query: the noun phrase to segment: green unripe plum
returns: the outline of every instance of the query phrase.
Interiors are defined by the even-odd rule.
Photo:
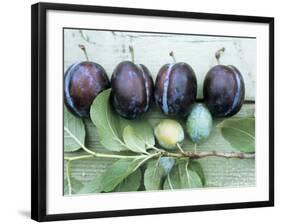
[[[165,119],[158,123],[156,127],[154,129],[154,134],[157,140],[159,145],[168,150],[175,149],[177,148],[177,143],[181,144],[183,142],[184,138],[184,131],[182,127],[177,121],[169,119]]]
[[[186,122],[186,130],[191,140],[195,143],[201,143],[207,140],[211,132],[213,123],[211,114],[207,108],[202,104],[194,104],[189,115]]]

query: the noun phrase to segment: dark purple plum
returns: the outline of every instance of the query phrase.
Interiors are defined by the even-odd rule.
[[[109,88],[110,86],[109,80],[105,71],[103,67],[96,63],[88,61],[72,64],[66,72],[64,78],[64,96],[65,104],[70,112],[79,117],[85,118],[89,116],[90,107],[93,101],[98,94],[102,91]]]
[[[164,114],[181,116],[183,117],[187,115],[192,104],[195,102],[197,93],[197,82],[195,74],[192,68],[187,64],[182,62],[180,63],[166,64],[160,68],[156,79],[155,86],[155,95],[154,93],[156,103],[161,109]],[[172,52],[169,54],[172,55]]]
[[[111,86],[112,90],[110,99],[114,109],[121,116],[128,119],[133,119],[138,117],[144,113],[147,112],[150,106],[153,99],[153,80],[150,72],[143,64],[137,65],[130,61],[124,61],[118,64],[113,73],[111,79]]]
[[[216,65],[210,69],[206,75],[204,82],[203,90],[204,98],[206,105],[214,117],[227,117],[232,116],[238,112],[241,108],[243,104],[245,95],[245,86],[243,78],[240,72],[237,68],[232,65]],[[216,53],[216,58],[219,59],[218,53]]]

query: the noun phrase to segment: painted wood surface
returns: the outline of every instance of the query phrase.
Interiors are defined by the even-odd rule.
[[[256,43],[255,39],[216,37],[185,35],[157,34],[111,32],[95,31],[65,30],[64,37],[64,65],[65,71],[72,63],[85,60],[84,54],[78,46],[80,44],[85,45],[90,59],[102,65],[105,69],[110,77],[116,65],[121,61],[130,59],[129,45],[133,46],[135,51],[135,62],[145,64],[150,70],[155,80],[155,78],[160,67],[164,64],[172,61],[169,55],[169,51],[174,51],[177,61],[182,61],[186,62],[192,66],[196,74],[198,83],[198,91],[197,98],[202,98],[202,85],[206,73],[216,62],[214,55],[215,51],[222,47],[226,47],[226,51],[221,60],[221,63],[235,65],[241,72],[244,78],[246,89],[246,100],[255,100],[256,50]],[[206,187],[222,187],[255,186],[255,160],[251,159],[243,159],[205,158],[200,160],[206,176]],[[103,159],[99,158],[73,162],[71,170],[72,176],[86,184],[106,169],[115,160]],[[197,150],[211,151],[215,150],[220,151],[235,151],[228,142],[224,140],[218,128],[214,127],[211,135],[208,141],[198,146]],[[105,149],[100,145],[98,136],[94,126],[90,121],[85,121],[87,134],[86,139],[86,146],[92,150],[105,152]],[[153,126],[161,119],[165,117],[155,105],[153,108],[145,115]],[[244,104],[240,112],[234,117],[241,117],[254,116],[255,112],[255,104]],[[193,150],[194,146],[187,137],[183,146],[184,150]],[[71,154],[65,153],[69,156],[80,155],[84,153],[79,151]],[[214,126],[222,119],[216,119]]]
[[[246,99],[254,101],[256,88],[255,82],[256,68],[256,39],[201,36],[187,35],[155,34],[149,33],[119,32],[80,30],[65,30],[64,37],[64,65],[66,70],[72,63],[85,60],[84,54],[78,46],[80,44],[85,45],[89,55],[89,59],[98,63],[104,67],[110,77],[115,67],[122,61],[131,59],[129,48],[130,45],[133,46],[135,54],[135,62],[146,65],[151,72],[153,77],[155,78],[161,66],[167,63],[171,63],[173,59],[169,56],[169,52],[173,51],[178,62],[186,62],[193,68],[196,74],[198,85],[198,98],[202,98],[202,86],[204,78],[208,70],[213,66],[217,64],[214,54],[220,48],[225,47],[226,50],[221,59],[221,64],[230,64],[236,66],[242,74],[246,85]]]

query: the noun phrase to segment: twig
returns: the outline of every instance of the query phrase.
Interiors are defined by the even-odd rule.
[[[150,159],[156,157],[160,156],[162,154],[159,152],[156,153],[145,156],[147,157],[145,158],[135,167],[134,171],[135,171],[143,164]]]
[[[183,153],[172,153],[168,152],[167,151],[166,156],[175,157],[185,157],[197,159],[197,158],[212,157],[218,157],[229,158],[248,159],[254,159],[255,157],[255,153],[251,153],[233,152],[226,152],[210,151],[194,152],[190,151],[186,151]]]
[[[152,148],[158,151],[157,152],[157,153],[146,155],[143,154],[139,155],[121,155],[109,154],[97,153],[90,150],[81,143],[71,132],[68,128],[64,127],[64,129],[77,144],[79,144],[82,149],[93,157],[107,158],[126,159],[139,159],[144,158],[145,161],[151,158],[161,156],[178,157],[176,158],[182,157],[195,158],[201,158],[213,156],[216,157],[230,158],[247,159],[251,159],[255,158],[255,154],[253,153],[231,152],[205,151],[200,152],[184,151],[183,152],[182,148],[180,153],[174,153],[165,151],[154,146]],[[71,160],[69,157],[64,158],[67,160]],[[87,156],[88,159],[91,156]],[[74,158],[72,160],[75,160],[75,156]]]

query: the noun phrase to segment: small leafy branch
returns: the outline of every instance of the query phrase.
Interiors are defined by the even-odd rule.
[[[238,152],[202,151],[184,151],[178,143],[178,151],[170,151],[157,147],[154,136],[153,129],[147,120],[127,120],[122,118],[114,113],[109,103],[110,90],[107,90],[98,95],[91,107],[90,116],[98,131],[101,143],[105,149],[104,153],[96,152],[86,147],[84,143],[85,136],[85,132],[82,120],[73,116],[66,111],[64,132],[65,140],[65,152],[71,152],[81,149],[87,154],[74,157],[65,157],[66,165],[65,194],[100,192],[125,191],[135,191],[143,187],[143,190],[178,189],[187,188],[203,187],[206,181],[204,175],[203,169],[197,159],[214,156],[226,158],[251,159],[255,158],[254,149],[254,118],[238,119],[227,119],[220,123],[217,127],[221,129],[223,137],[235,148],[239,150]],[[77,160],[90,159],[95,158],[107,158],[116,160],[106,171],[85,186],[71,176],[71,163]],[[111,155],[108,151],[112,151]]]

